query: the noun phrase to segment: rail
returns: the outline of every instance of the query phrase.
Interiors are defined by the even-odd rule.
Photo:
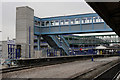
[[[116,80],[117,76],[120,72],[120,62],[116,64],[106,70],[97,76],[93,79],[91,80],[100,80],[107,79],[112,80]]]

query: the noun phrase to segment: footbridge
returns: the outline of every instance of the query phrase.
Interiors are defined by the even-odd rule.
[[[42,36],[48,43],[51,47],[55,48],[59,48],[63,49],[68,55],[69,45],[68,43],[61,34],[73,34],[78,33],[95,32],[103,32],[112,31],[111,27],[110,29],[109,27],[98,14],[94,13],[90,13],[92,14],[84,14],[76,15],[64,16],[52,17],[46,18],[42,18],[34,17],[34,34],[37,35],[42,35]]]
[[[62,35],[63,34],[70,34],[81,33],[85,33],[89,32],[87,33],[100,32],[109,32],[113,30],[103,21],[103,20],[98,14],[94,13],[89,13],[91,14],[80,14],[76,15],[62,16],[55,17],[43,18],[34,17],[34,34],[37,35],[42,35],[42,37],[43,37],[45,41],[47,41],[49,45],[53,48],[58,49],[58,48],[63,50],[68,56],[69,52],[69,45],[67,41],[66,41]]]
[[[92,0],[92,2],[88,1],[90,0],[85,0],[94,11],[96,11],[97,15],[98,13],[100,17],[101,15],[102,20],[103,18],[104,20],[110,27],[110,29],[111,27],[113,31],[117,33],[116,34],[120,36],[120,0],[111,0],[111,2],[96,2],[99,0]]]
[[[42,18],[34,17],[34,23],[35,21],[34,28],[34,34],[38,35],[40,34],[44,35],[48,34],[46,35],[55,34],[53,35],[58,34],[72,34],[79,33],[94,32],[103,32],[112,31],[112,30],[103,20],[99,15],[95,13],[90,13],[92,14],[81,14],[77,15],[63,16],[56,17]]]

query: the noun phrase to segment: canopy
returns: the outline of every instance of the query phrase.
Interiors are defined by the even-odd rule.
[[[101,45],[95,48],[96,49],[107,49],[105,46]]]

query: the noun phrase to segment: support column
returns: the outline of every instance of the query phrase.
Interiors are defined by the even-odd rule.
[[[25,7],[17,7],[16,10],[16,45],[22,46],[21,47],[21,57],[24,58],[29,58],[29,57],[33,58],[35,56],[34,51],[34,10],[27,6],[23,6]]]
[[[38,50],[40,50],[40,34],[38,37]]]

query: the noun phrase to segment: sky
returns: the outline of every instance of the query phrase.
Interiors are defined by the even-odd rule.
[[[0,30],[1,30],[2,18],[2,3],[0,1],[0,18],[1,16],[0,21]]]
[[[1,24],[0,22],[0,32],[2,29],[2,40],[7,40],[7,38],[8,36],[10,40],[11,39],[15,38],[16,34],[16,7],[24,6],[28,6],[34,9],[34,16],[41,17],[39,18],[54,16],[64,16],[69,15],[80,14],[91,13],[95,13],[95,11],[83,0],[2,0],[2,3],[0,3],[0,12],[3,12],[1,13],[0,13],[0,17],[3,17],[0,20]],[[1,37],[1,33],[0,35]]]
[[[17,2],[14,0],[2,0],[2,7],[1,6],[0,8],[2,8],[2,14],[1,13],[0,15],[2,15],[2,20],[0,24],[1,27],[2,25],[2,40],[7,40],[7,38],[8,36],[10,40],[11,39],[15,38],[16,34],[15,36],[16,32],[16,7],[24,6],[28,6],[34,9],[34,16],[37,16],[41,18],[43,17],[58,16],[72,15],[77,14],[91,13],[95,13],[94,12],[84,0],[73,0],[75,1],[71,0],[67,1],[68,0],[62,1],[64,0],[60,0],[54,1],[56,0],[51,0],[51,2],[48,2],[48,0],[44,0],[44,2],[43,2],[39,0],[39,2],[36,1],[38,0],[30,0],[29,2],[26,0],[23,1],[19,0],[21,2]]]

